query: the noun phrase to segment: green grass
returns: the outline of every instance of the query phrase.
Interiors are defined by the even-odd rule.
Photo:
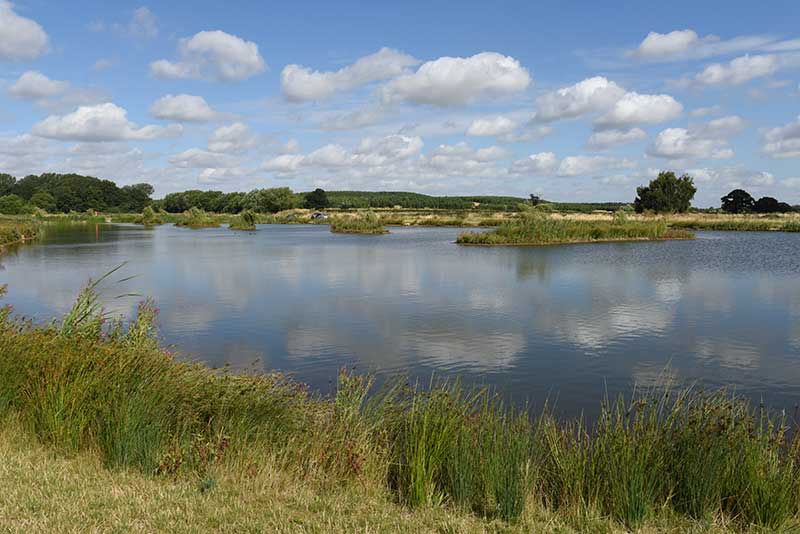
[[[135,218],[134,222],[138,224],[142,224],[146,226],[158,225],[164,222],[162,214],[158,213],[150,206],[146,206],[142,212],[141,216]]]
[[[0,221],[0,247],[4,247],[13,244],[21,243],[30,240],[35,239],[41,232],[41,226],[37,223],[33,221],[20,220],[20,221],[9,220],[7,221]]]
[[[769,218],[749,217],[745,217],[735,218],[731,217],[718,219],[708,217],[704,218],[679,220],[672,221],[670,225],[675,228],[682,228],[698,230],[723,231],[769,231],[800,232],[800,219],[794,218]]]
[[[534,211],[521,213],[517,219],[504,223],[494,230],[480,233],[476,232],[464,232],[458,238],[456,243],[468,245],[543,245],[552,244],[610,241],[671,239],[686,239],[694,237],[690,232],[683,230],[671,230],[665,220],[639,221],[626,220],[623,215],[615,216],[613,221],[557,219]]]
[[[200,228],[217,227],[221,226],[219,218],[198,208],[192,208],[184,213],[175,223],[175,226],[192,228],[196,229]]]
[[[257,217],[255,213],[250,210],[245,210],[229,223],[229,228],[233,230],[247,230],[249,231],[256,230],[256,223]]]
[[[381,218],[372,211],[354,216],[338,216],[332,219],[330,226],[331,232],[338,233],[365,234],[381,234],[388,233]]]
[[[111,274],[83,289],[74,307],[63,319],[41,327],[13,316],[7,307],[0,314],[0,421],[13,421],[19,433],[67,458],[92,458],[121,477],[145,477],[149,484],[178,484],[203,496],[234,491],[243,503],[253,478],[289,480],[292,491],[303,492],[302,515],[308,528],[324,530],[325,521],[339,521],[319,515],[331,505],[326,495],[335,494],[354,503],[368,493],[372,508],[361,519],[365,526],[388,514],[432,530],[442,516],[464,528],[530,531],[556,526],[567,531],[640,529],[687,530],[800,529],[800,438],[791,438],[783,420],[726,392],[676,391],[663,388],[606,401],[596,424],[554,418],[547,410],[538,416],[507,406],[491,391],[464,387],[457,381],[432,380],[425,386],[395,382],[375,391],[370,378],[341,371],[335,395],[322,397],[279,374],[235,375],[179,360],[157,342],[155,305],[145,302],[127,328],[101,309],[94,290],[111,279]],[[46,498],[54,502],[69,498],[52,487]],[[0,509],[20,509],[20,502],[11,500]],[[280,523],[290,530],[292,511]]]

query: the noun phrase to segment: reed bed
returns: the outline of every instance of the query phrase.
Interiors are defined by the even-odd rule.
[[[539,245],[610,241],[677,239],[691,239],[694,235],[687,231],[671,229],[664,219],[650,220],[627,220],[623,214],[616,215],[613,220],[589,220],[557,219],[541,213],[533,212],[524,212],[516,219],[502,224],[492,231],[484,232],[465,232],[458,237],[457,243],[467,245]]]
[[[162,214],[158,213],[150,206],[146,206],[140,216],[135,218],[133,222],[147,226],[159,225],[164,222]]]
[[[256,230],[256,224],[257,216],[252,210],[245,210],[232,220],[229,225],[229,229],[236,230],[242,230],[251,231]]]
[[[196,229],[201,228],[218,227],[220,226],[220,222],[219,218],[198,208],[194,207],[183,213],[182,217],[175,222],[175,226],[192,228]]]
[[[4,247],[10,245],[20,243],[34,239],[40,234],[41,228],[39,224],[33,221],[19,221],[10,220],[6,221],[0,221],[0,247]]]
[[[9,307],[0,312],[0,421],[12,417],[36,440],[69,456],[92,450],[108,469],[134,470],[155,478],[195,481],[200,492],[213,492],[217,479],[238,473],[245,477],[265,465],[321,493],[327,488],[381,488],[387,503],[396,502],[417,514],[435,508],[506,524],[510,528],[526,530],[543,516],[582,531],[589,521],[608,521],[612,529],[636,529],[652,524],[715,525],[731,530],[800,528],[800,442],[787,420],[724,391],[672,390],[667,386],[605,401],[599,419],[590,426],[580,419],[562,421],[546,410],[534,417],[524,409],[507,406],[494,392],[464,386],[457,381],[432,380],[424,385],[397,381],[376,389],[369,377],[341,371],[334,395],[321,397],[280,374],[233,374],[180,360],[158,343],[155,305],[145,301],[127,328],[100,307],[95,282],[84,288],[72,310],[62,319],[41,327],[13,316]]]
[[[332,219],[330,226],[330,231],[336,233],[365,234],[384,234],[389,232],[384,228],[384,223],[378,215],[374,211],[370,211],[354,216],[338,216]]]
[[[706,217],[695,219],[677,219],[670,222],[670,227],[698,230],[721,231],[767,231],[800,232],[800,219],[796,218],[770,218],[740,217],[716,218]]]

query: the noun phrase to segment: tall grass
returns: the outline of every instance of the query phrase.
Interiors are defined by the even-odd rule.
[[[333,219],[330,224],[330,228],[331,232],[338,233],[370,234],[382,234],[387,232],[380,217],[372,211],[354,216],[338,216]]]
[[[233,230],[249,230],[251,231],[256,229],[256,214],[250,210],[245,210],[229,223],[229,228]]]
[[[12,244],[21,243],[25,241],[34,239],[40,234],[41,230],[40,225],[32,221],[16,221],[10,220],[8,221],[0,221],[0,247],[6,246]]]
[[[41,327],[14,317],[6,308],[0,315],[0,418],[14,414],[35,437],[67,454],[87,449],[97,451],[109,468],[133,468],[155,476],[192,478],[210,491],[219,472],[249,472],[266,459],[312,484],[337,485],[347,481],[373,481],[410,508],[445,506],[513,523],[523,520],[531,503],[580,530],[586,517],[608,517],[625,529],[636,529],[652,521],[681,517],[708,523],[721,521],[743,531],[755,526],[771,529],[800,528],[800,438],[791,436],[785,420],[726,392],[678,391],[664,388],[604,402],[599,419],[590,426],[579,420],[559,420],[546,410],[538,417],[508,406],[494,392],[462,386],[458,381],[432,380],[426,387],[395,382],[374,392],[371,378],[341,371],[334,396],[320,397],[279,374],[235,375],[178,360],[159,344],[155,322],[157,308],[145,301],[127,327],[112,319],[99,303],[97,288],[108,276],[83,288],[75,305],[64,319]]]
[[[677,219],[671,222],[671,226],[678,228],[685,228],[697,230],[724,231],[769,231],[800,232],[800,219],[794,218],[764,218],[752,217],[739,217],[717,218],[707,217],[692,219]]]
[[[158,225],[163,223],[163,219],[161,214],[156,212],[151,206],[146,206],[143,210],[141,215],[135,218],[134,222],[138,224],[142,224],[147,226]]]
[[[532,210],[520,214],[517,219],[504,223],[494,230],[480,233],[472,232],[461,233],[456,242],[460,244],[496,245],[534,245],[602,241],[635,240],[651,240],[673,238],[692,238],[691,233],[683,231],[671,231],[664,220],[638,221],[629,221],[621,213],[611,221],[557,219]]]
[[[220,226],[219,219],[212,214],[210,214],[198,208],[194,207],[189,210],[184,212],[182,216],[175,224],[175,226],[179,226],[193,228],[197,228],[216,227]]]

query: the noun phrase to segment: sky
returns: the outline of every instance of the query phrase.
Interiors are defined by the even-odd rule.
[[[513,1],[498,2],[245,2],[240,0],[149,3],[114,1],[0,0],[0,170],[19,177],[46,172],[77,172],[125,184],[149,182],[158,196],[187,189],[241,191],[265,187],[414,191],[435,195],[536,194],[553,201],[633,201],[635,189],[665,170],[692,175],[698,188],[694,206],[719,206],[719,198],[735,187],[800,204],[800,2],[705,1],[641,2]]]

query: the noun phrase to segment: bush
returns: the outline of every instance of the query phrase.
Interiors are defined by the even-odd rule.
[[[10,215],[18,215],[32,212],[32,207],[26,203],[24,199],[15,194],[11,194],[0,197],[0,213]]]

